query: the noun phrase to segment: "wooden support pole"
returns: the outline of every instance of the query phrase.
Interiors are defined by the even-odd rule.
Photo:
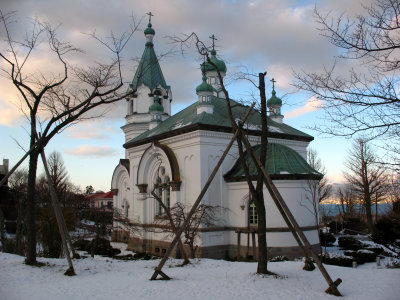
[[[28,156],[35,148],[36,147],[36,143],[31,149],[27,151],[23,157],[18,162],[5,176],[5,177],[2,178],[0,182],[0,188],[7,180],[15,171],[20,165]]]
[[[63,274],[70,276],[76,275],[72,262],[70,255],[70,253],[67,242],[67,237],[68,233],[58,200],[57,201],[57,196],[53,181],[50,174],[48,167],[46,158],[44,150],[42,148],[41,154],[42,160],[47,178],[51,197],[54,208],[56,218],[64,249],[68,261],[69,269]],[[72,244],[71,247],[72,250]]]
[[[239,229],[237,232],[237,261],[241,260],[240,259],[240,255],[241,239],[241,233]]]
[[[241,135],[240,136],[245,146],[247,151],[250,155],[254,162],[258,170],[263,173],[263,181],[269,192],[278,209],[281,213],[288,227],[291,228],[292,234],[294,229],[294,236],[299,245],[302,249],[306,257],[311,256],[314,260],[323,276],[328,283],[329,287],[325,292],[331,294],[338,296],[342,296],[336,287],[341,283],[341,278],[333,282],[328,273],[317,256],[312,249],[308,241],[294,217],[283,199],[281,195],[273,183],[271,178],[258,158],[255,154],[249,142],[245,136]],[[301,240],[300,242],[299,237]]]
[[[159,264],[156,268],[151,278],[153,280],[157,279],[157,276],[160,275],[166,280],[170,279],[165,273],[161,272],[161,270],[168,258],[176,244],[182,233],[188,225],[197,207],[200,203],[207,190],[221,165],[235,141],[238,136],[240,132],[238,128],[233,136],[214,169],[199,195],[188,214],[188,215],[185,221],[181,226],[166,252],[161,260]],[[246,114],[244,118],[243,123],[246,121],[251,112],[254,107],[255,103],[253,103]]]
[[[256,260],[257,260],[256,247],[256,236],[255,232],[250,233],[252,234],[252,241],[253,255],[253,259]]]

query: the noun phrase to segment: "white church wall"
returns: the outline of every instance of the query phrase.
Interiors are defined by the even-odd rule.
[[[276,180],[274,183],[280,192],[291,212],[294,216],[300,227],[315,226],[314,216],[307,209],[312,209],[311,204],[304,200],[306,196],[306,192],[304,189],[305,182],[301,180]],[[236,182],[234,183],[228,183],[228,190],[230,218],[228,218],[229,226],[238,227],[247,227],[248,197],[248,188],[246,182]],[[266,189],[264,187],[264,194],[266,209],[266,214],[267,228],[287,228],[287,226]],[[278,246],[285,247],[297,245],[290,232],[267,232],[268,247]],[[315,229],[310,231],[305,231],[306,235],[310,238],[310,244],[318,243],[318,235]],[[230,243],[235,245],[237,236],[234,232],[230,232]],[[243,211],[241,206],[244,206]]]
[[[139,113],[148,113],[149,109],[149,106],[153,103],[152,99],[148,96],[150,92],[151,92],[149,88],[142,84],[142,85],[138,87],[136,93],[137,93],[137,97],[135,99],[133,107],[133,111]]]

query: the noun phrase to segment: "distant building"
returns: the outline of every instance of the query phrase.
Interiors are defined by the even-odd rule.
[[[101,209],[111,211],[113,210],[113,192],[111,191],[105,193],[105,192],[101,191],[97,191],[97,192],[87,195],[86,198],[89,202],[89,206],[90,208]]]
[[[0,180],[2,180],[8,172],[9,170],[9,160],[7,159],[3,159],[3,163],[4,164],[0,165]],[[8,186],[8,179],[5,184],[5,186]]]
[[[217,58],[213,45],[210,58],[214,65],[207,62],[201,64],[202,79],[194,92],[193,104],[171,116],[172,88],[167,85],[154,50],[153,39],[155,32],[150,22],[144,32],[146,39],[145,49],[131,84],[132,96],[127,99],[126,123],[122,128],[125,134],[125,155],[114,170],[111,186],[114,196],[114,208],[120,210],[122,214],[138,227],[137,232],[129,237],[128,246],[133,250],[157,254],[168,248],[171,238],[152,229],[157,228],[156,219],[160,219],[165,213],[157,201],[150,195],[154,190],[168,208],[179,202],[190,209],[233,135],[226,104],[214,64],[224,78],[227,70],[225,62]],[[269,110],[268,121],[268,144],[266,169],[313,247],[318,250],[318,230],[310,203],[304,201],[307,196],[306,187],[309,180],[318,181],[323,177],[306,162],[307,148],[313,137],[284,123],[281,112],[282,100],[278,98],[274,86],[267,104]],[[238,160],[238,147],[233,146],[202,200],[204,204],[222,207],[218,212],[218,224],[212,227],[201,226],[196,256],[220,258],[237,256],[238,248],[242,256],[248,251],[252,239],[247,238],[247,246],[243,241],[246,235],[253,234],[256,230],[258,222],[256,208],[251,198],[242,167]],[[265,202],[267,213],[267,238],[270,255],[300,256],[302,252],[268,193],[264,187]],[[252,111],[244,128],[256,153],[260,151],[261,116],[259,112]],[[241,120],[250,107],[230,99],[235,121]],[[113,240],[122,240],[127,233],[117,229],[119,224],[114,224]],[[253,180],[256,173],[256,168],[246,153]],[[256,245],[251,245],[250,249],[256,249]],[[242,234],[242,245],[239,242]]]

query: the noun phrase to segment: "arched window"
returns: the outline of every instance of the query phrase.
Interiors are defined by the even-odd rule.
[[[165,186],[165,202],[164,202],[167,208],[169,209],[170,207],[170,180],[168,176],[167,177],[166,175],[164,184]]]
[[[257,209],[253,199],[250,199],[248,207],[248,221],[250,226],[254,226],[258,225],[258,220]]]
[[[160,177],[159,176],[156,180],[156,193],[159,198],[162,199],[163,190],[162,186],[162,182]],[[155,199],[156,203],[156,215],[161,215],[162,213],[162,207],[160,203],[156,200]]]
[[[124,210],[124,214],[125,218],[128,218],[129,216],[129,205],[127,201],[125,200],[124,200],[122,208],[123,206]]]
[[[170,201],[170,180],[169,176],[165,176],[165,170],[162,166],[161,169],[161,177],[157,177],[156,182],[156,186],[155,191],[157,195],[161,200],[165,206],[169,209],[171,204]],[[155,199],[156,203],[156,215],[161,215],[166,212],[163,209],[161,204]]]

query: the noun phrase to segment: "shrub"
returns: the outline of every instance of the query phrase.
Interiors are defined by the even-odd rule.
[[[320,237],[321,245],[324,246],[331,246],[336,240],[336,239],[333,234],[320,231],[319,235]]]
[[[323,255],[321,261],[326,264],[333,265],[348,267],[352,267],[352,263],[354,259],[351,257],[345,256],[335,255],[329,254],[331,255]]]
[[[363,246],[363,244],[355,238],[351,237],[343,236],[345,237],[339,237],[338,242],[339,246],[344,249],[347,250],[358,250],[362,248]]]
[[[366,224],[363,222],[358,218],[348,218],[344,220],[343,224],[343,228],[351,231],[355,231],[358,232],[363,231],[367,229]]]
[[[376,231],[372,236],[373,241],[377,243],[386,245],[395,242],[396,239],[400,238],[400,219],[393,214],[394,215],[389,215],[384,217],[379,220],[378,221],[376,225]]]
[[[340,232],[343,228],[341,223],[336,220],[330,222],[327,224],[327,228],[328,226],[330,230],[328,230],[332,233],[335,233],[336,234]]]
[[[92,254],[107,256],[112,257],[122,252],[119,249],[113,248],[108,240],[102,238],[98,238],[98,239],[95,238],[87,245],[86,250],[89,253],[94,253]]]

